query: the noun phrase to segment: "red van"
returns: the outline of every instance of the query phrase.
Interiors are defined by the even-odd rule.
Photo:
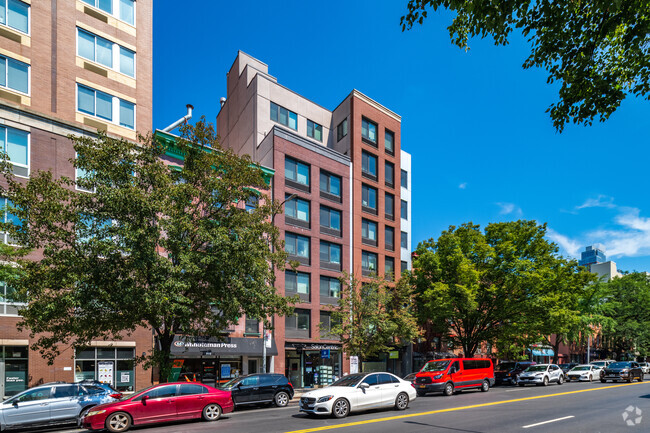
[[[459,390],[471,388],[477,388],[486,393],[495,382],[493,365],[491,359],[479,358],[451,358],[447,359],[434,360],[427,362],[417,374],[413,385],[416,389],[418,396],[424,396],[426,393],[440,391],[447,396],[451,396],[455,390]]]

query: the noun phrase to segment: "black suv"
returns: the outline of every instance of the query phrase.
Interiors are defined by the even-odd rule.
[[[641,368],[637,362],[629,361],[622,361],[620,362],[616,362],[609,364],[605,369],[600,379],[604,384],[608,380],[615,382],[622,380],[630,382],[637,378],[640,383],[644,378],[644,374]]]
[[[518,377],[523,371],[532,365],[535,365],[535,362],[528,361],[522,362],[506,361],[502,361],[494,368],[495,382],[497,384],[509,383],[516,386]]]
[[[565,380],[569,379],[568,378],[568,372],[575,367],[579,365],[578,363],[565,363],[557,365],[563,370]]]
[[[287,406],[289,402],[293,397],[294,393],[293,387],[286,377],[280,374],[253,374],[239,377],[228,382],[221,386],[220,389],[230,391],[232,395],[232,399],[236,407],[242,405],[266,403],[274,403],[279,407]]]

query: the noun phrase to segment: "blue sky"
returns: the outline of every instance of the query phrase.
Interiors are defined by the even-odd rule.
[[[562,134],[556,133],[545,110],[557,98],[557,87],[546,84],[546,72],[520,68],[530,48],[520,36],[515,36],[507,47],[495,47],[490,40],[472,40],[469,53],[451,45],[446,28],[452,16],[445,12],[432,13],[423,25],[403,34],[399,22],[408,1],[257,1],[237,2],[215,1],[189,2],[179,9],[177,1],[156,0],[154,6],[154,128],[162,128],[185,114],[185,104],[193,103],[197,115],[216,123],[220,96],[226,96],[226,74],[240,49],[269,64],[269,71],[281,84],[332,110],[354,87],[402,116],[402,148],[413,154],[413,243],[439,236],[443,229],[469,221],[480,224],[523,218],[549,223],[549,237],[560,245],[563,255],[576,257],[585,245],[597,242],[606,245],[608,256],[623,270],[650,271],[650,210],[648,144],[650,137],[650,102],[630,97],[606,123],[588,127],[568,125]]]

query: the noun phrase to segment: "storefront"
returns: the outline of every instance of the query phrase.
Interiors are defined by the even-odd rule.
[[[28,346],[0,346],[0,400],[5,397],[9,397],[27,389],[28,379]]]
[[[229,337],[222,339],[211,337],[175,337],[172,347],[171,354],[174,360],[174,367],[169,378],[172,381],[192,381],[201,382],[211,386],[215,386],[226,382],[241,375],[260,372],[262,364],[263,343],[261,338],[241,338]],[[266,349],[267,365],[271,364],[271,357],[278,354],[276,346],[272,340],[271,347]]]
[[[78,349],[75,353],[75,381],[88,380],[95,380],[112,385],[117,390],[123,392],[131,392],[135,391],[135,347],[92,347],[84,350]]]
[[[295,388],[310,388],[329,385],[341,377],[342,355],[341,345],[323,344],[286,343],[285,347],[286,357],[286,368],[285,375]]]
[[[554,352],[552,348],[538,346],[534,346],[530,349],[531,360],[539,364],[543,364],[550,363],[554,356]]]

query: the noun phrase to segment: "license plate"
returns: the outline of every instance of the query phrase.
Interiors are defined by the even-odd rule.
[[[426,385],[419,385],[420,388],[426,388]]]

